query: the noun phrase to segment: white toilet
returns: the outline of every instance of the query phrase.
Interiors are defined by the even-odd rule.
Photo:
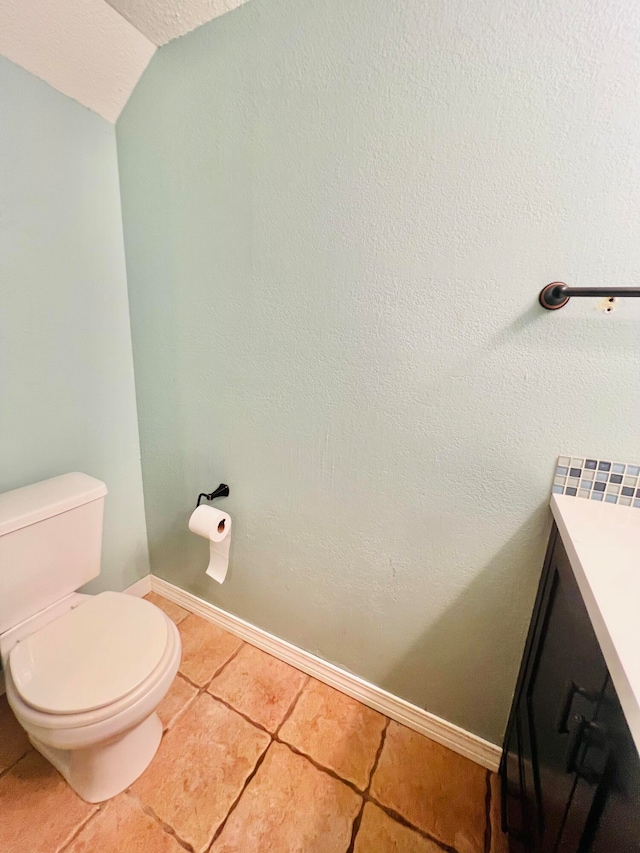
[[[34,747],[51,762],[84,800],[93,803],[108,799],[128,787],[151,762],[161,739],[162,727],[156,710],[177,673],[181,652],[180,636],[174,624],[161,610],[145,600],[112,591],[92,596],[76,593],[77,589],[99,574],[105,484],[82,473],[70,473],[0,495],[0,651],[8,701]]]

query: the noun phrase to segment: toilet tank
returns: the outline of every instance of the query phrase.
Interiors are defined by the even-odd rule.
[[[84,584],[99,575],[100,565],[104,498],[107,493],[106,484],[83,473],[70,473],[0,494],[0,634],[72,593]]]

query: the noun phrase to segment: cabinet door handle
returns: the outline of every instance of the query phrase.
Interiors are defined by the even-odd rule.
[[[571,680],[568,683],[564,699],[560,709],[557,726],[558,733],[563,734],[569,733],[568,722],[576,694],[581,696],[590,702],[596,703],[601,695],[595,691],[591,691],[581,687]]]
[[[595,785],[601,781],[609,758],[610,749],[608,741],[606,728],[595,722],[588,722],[584,717],[580,716],[579,721],[572,734],[567,754],[566,767],[567,773],[575,775],[585,780],[588,784]],[[592,747],[602,751],[602,758],[599,769],[593,766],[589,767],[585,763],[579,764],[577,760],[580,749],[586,740],[585,754]]]

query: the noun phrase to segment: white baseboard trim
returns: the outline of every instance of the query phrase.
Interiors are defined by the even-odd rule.
[[[152,591],[152,574],[148,574],[124,590],[124,593],[138,597],[142,597]]]
[[[359,677],[263,630],[158,577],[148,576],[151,580],[151,589],[171,601],[219,626],[247,642],[361,702],[371,708],[451,749],[492,771],[497,771],[500,759],[501,751],[499,747],[406,701]]]

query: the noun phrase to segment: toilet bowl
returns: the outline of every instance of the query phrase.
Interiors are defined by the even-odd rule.
[[[93,803],[108,799],[128,787],[150,763],[160,742],[162,728],[156,709],[176,675],[180,660],[180,638],[175,625],[161,610],[148,602],[120,593],[107,592],[96,596],[72,596],[62,613],[40,625],[43,620],[37,617],[1,638],[8,701],[34,747],[50,761],[83,799]]]
[[[105,801],[127,788],[147,767],[161,742],[162,726],[156,710],[177,674],[182,646],[177,628],[164,612],[148,601],[118,592],[105,592],[92,596],[75,592],[80,585],[98,574],[105,485],[83,474],[69,474],[0,495],[0,620],[0,652],[9,704],[37,750],[54,765],[80,797],[91,803]]]

